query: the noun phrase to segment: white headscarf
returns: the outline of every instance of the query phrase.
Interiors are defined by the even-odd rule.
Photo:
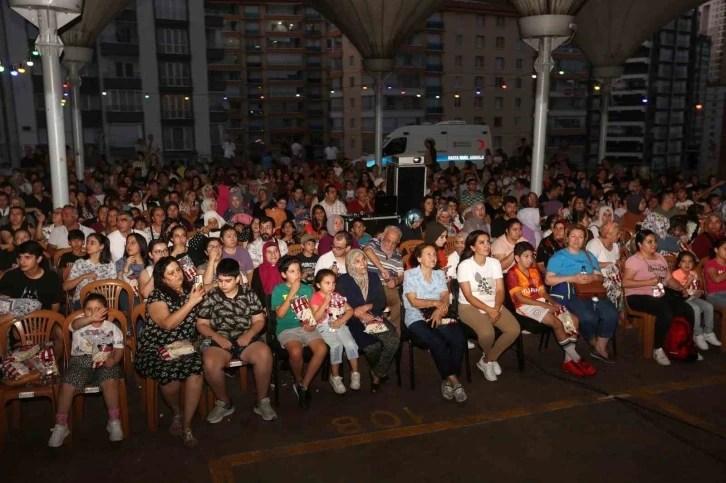
[[[222,227],[226,225],[225,220],[215,211],[209,211],[203,214],[203,218],[204,222],[204,226],[208,226],[211,219],[216,219],[218,224],[218,228],[220,231]],[[220,236],[220,232],[215,230],[215,231],[209,233],[208,237],[217,238]]]
[[[542,238],[542,232],[540,226],[540,213],[538,208],[524,208],[517,213],[517,218],[522,222],[523,226],[527,228],[533,232],[534,240],[529,240],[533,242],[534,247],[536,250]],[[523,230],[523,235],[526,239],[530,237],[525,236]]]

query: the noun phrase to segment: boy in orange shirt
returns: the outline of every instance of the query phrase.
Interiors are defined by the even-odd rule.
[[[545,289],[540,273],[535,267],[534,247],[529,242],[518,242],[514,248],[514,255],[515,263],[506,275],[506,283],[517,313],[551,327],[559,344],[566,354],[562,367],[563,371],[578,376],[590,376],[596,373],[595,368],[581,358],[576,350],[577,333],[567,333],[561,321],[556,314],[565,309],[552,299]],[[575,329],[579,324],[579,320],[574,314],[570,313]]]

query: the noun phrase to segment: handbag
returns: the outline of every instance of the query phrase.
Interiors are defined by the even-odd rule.
[[[578,298],[586,299],[590,299],[594,297],[606,297],[607,293],[602,281],[595,281],[585,284],[574,284],[575,292]],[[595,267],[587,249],[585,252],[587,259],[594,271],[595,271]]]

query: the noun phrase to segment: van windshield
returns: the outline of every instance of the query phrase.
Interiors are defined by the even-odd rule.
[[[407,138],[403,137],[399,137],[391,140],[383,149],[383,156],[389,156],[401,154],[406,152]]]

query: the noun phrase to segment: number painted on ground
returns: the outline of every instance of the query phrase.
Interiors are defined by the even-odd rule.
[[[367,415],[367,420],[353,416],[343,416],[332,419],[331,423],[339,434],[347,436],[352,435],[359,434],[371,429],[384,430],[393,429],[402,426],[405,420],[414,424],[421,424],[423,421],[423,417],[412,412],[407,406],[402,409],[402,415],[395,414],[394,412],[383,410],[377,410],[372,412]]]

